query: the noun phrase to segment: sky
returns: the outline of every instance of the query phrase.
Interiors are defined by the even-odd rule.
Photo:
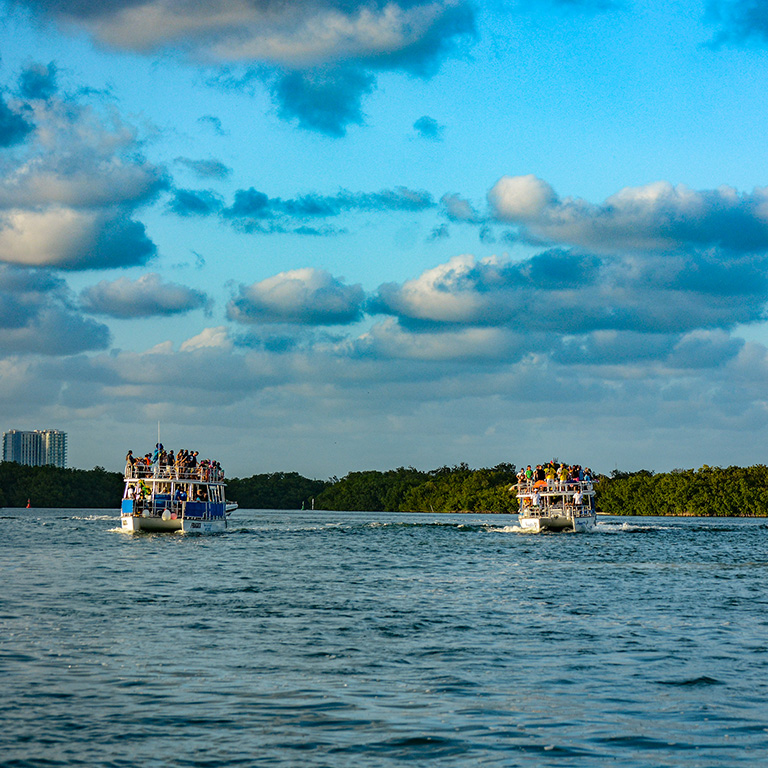
[[[601,471],[765,464],[768,398],[768,5],[752,0],[303,0],[0,0],[0,426],[9,429],[62,429],[69,434],[69,467],[121,469],[127,449],[144,454],[158,441],[220,460],[229,477],[285,471],[323,479],[359,470],[539,462],[554,457]]]

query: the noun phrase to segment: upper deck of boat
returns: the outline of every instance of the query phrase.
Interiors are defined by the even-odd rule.
[[[224,473],[218,461],[207,459],[197,461],[197,452],[191,455],[191,462],[187,452],[183,461],[174,460],[173,453],[167,454],[163,452],[152,457],[149,453],[143,457],[134,458],[129,451],[126,461],[124,478],[127,484],[140,481],[147,484],[177,482],[204,484],[224,484]],[[167,455],[171,460],[165,460]]]
[[[224,484],[224,478],[223,473],[204,468],[187,468],[178,470],[168,467],[156,468],[152,466],[141,465],[134,467],[126,466],[124,477],[125,481],[140,481],[149,483],[157,481],[166,483],[172,481],[213,484]]]
[[[518,497],[531,496],[538,494],[543,497],[548,496],[553,496],[574,495],[580,491],[583,496],[591,496],[595,494],[593,481],[581,480],[569,480],[562,482],[558,480],[544,481],[535,481],[518,483],[516,486],[511,486],[510,490],[515,490]]]

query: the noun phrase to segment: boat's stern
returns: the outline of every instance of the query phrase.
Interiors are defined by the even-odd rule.
[[[596,516],[593,514],[577,516],[573,517],[573,529],[577,532],[589,532],[594,530],[596,526]]]
[[[181,530],[186,533],[224,533],[227,529],[227,522],[226,518],[203,519],[185,518],[181,522]]]
[[[519,516],[519,523],[522,530],[533,532],[541,532],[541,519],[538,517],[529,517]]]
[[[132,514],[127,514],[123,512],[121,515],[121,529],[125,532],[136,532],[141,530],[140,524],[141,518],[137,517]]]

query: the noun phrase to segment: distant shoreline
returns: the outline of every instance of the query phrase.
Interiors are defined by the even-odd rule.
[[[249,508],[241,507],[239,511],[261,511],[316,512],[327,514],[334,512],[343,512],[353,514],[376,514],[380,512],[387,514],[418,515],[430,514],[441,515],[461,514],[472,515],[516,516],[519,512],[515,511],[494,512],[490,511],[457,510],[441,511],[410,511],[404,510],[392,511],[378,510],[374,511],[366,510],[333,510],[317,509],[313,510],[296,508],[268,507]],[[632,518],[648,518],[652,517],[667,518],[737,519],[755,519],[768,518],[768,514],[745,514],[715,515],[684,513],[670,513],[638,514],[628,513],[618,514],[602,512],[597,512],[597,517]],[[31,511],[47,511],[73,510],[114,512],[116,518],[120,513],[120,507],[55,506],[46,507],[34,505],[30,507],[22,506],[0,507],[0,512]]]
[[[227,480],[227,498],[239,503],[241,509],[303,510],[472,514],[516,514],[519,508],[516,496],[517,476],[515,465],[503,463],[491,468],[472,469],[465,464],[425,471],[403,466],[393,470],[352,472],[340,479],[314,480],[293,472],[274,472]],[[647,470],[629,473],[616,470],[609,476],[599,476],[595,484],[596,508],[601,516],[634,517],[768,518],[768,466],[758,465],[747,467],[707,467],[657,474]],[[32,467],[4,461],[0,465],[0,509],[46,508],[67,509],[112,509],[118,507],[124,492],[123,475],[96,467],[92,470],[62,469],[51,466]]]

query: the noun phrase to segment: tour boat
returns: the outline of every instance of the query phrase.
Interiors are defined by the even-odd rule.
[[[236,502],[226,500],[223,474],[217,464],[211,463],[194,466],[177,467],[156,462],[148,465],[139,461],[126,463],[124,492],[121,509],[121,529],[125,532],[159,532],[216,533],[227,531],[227,517],[237,506]]]
[[[516,491],[519,504],[519,524],[522,529],[533,532],[552,531],[563,531],[586,532],[591,531],[596,527],[595,494],[592,481],[569,480],[565,482],[540,480],[532,483],[521,483],[509,489]]]

